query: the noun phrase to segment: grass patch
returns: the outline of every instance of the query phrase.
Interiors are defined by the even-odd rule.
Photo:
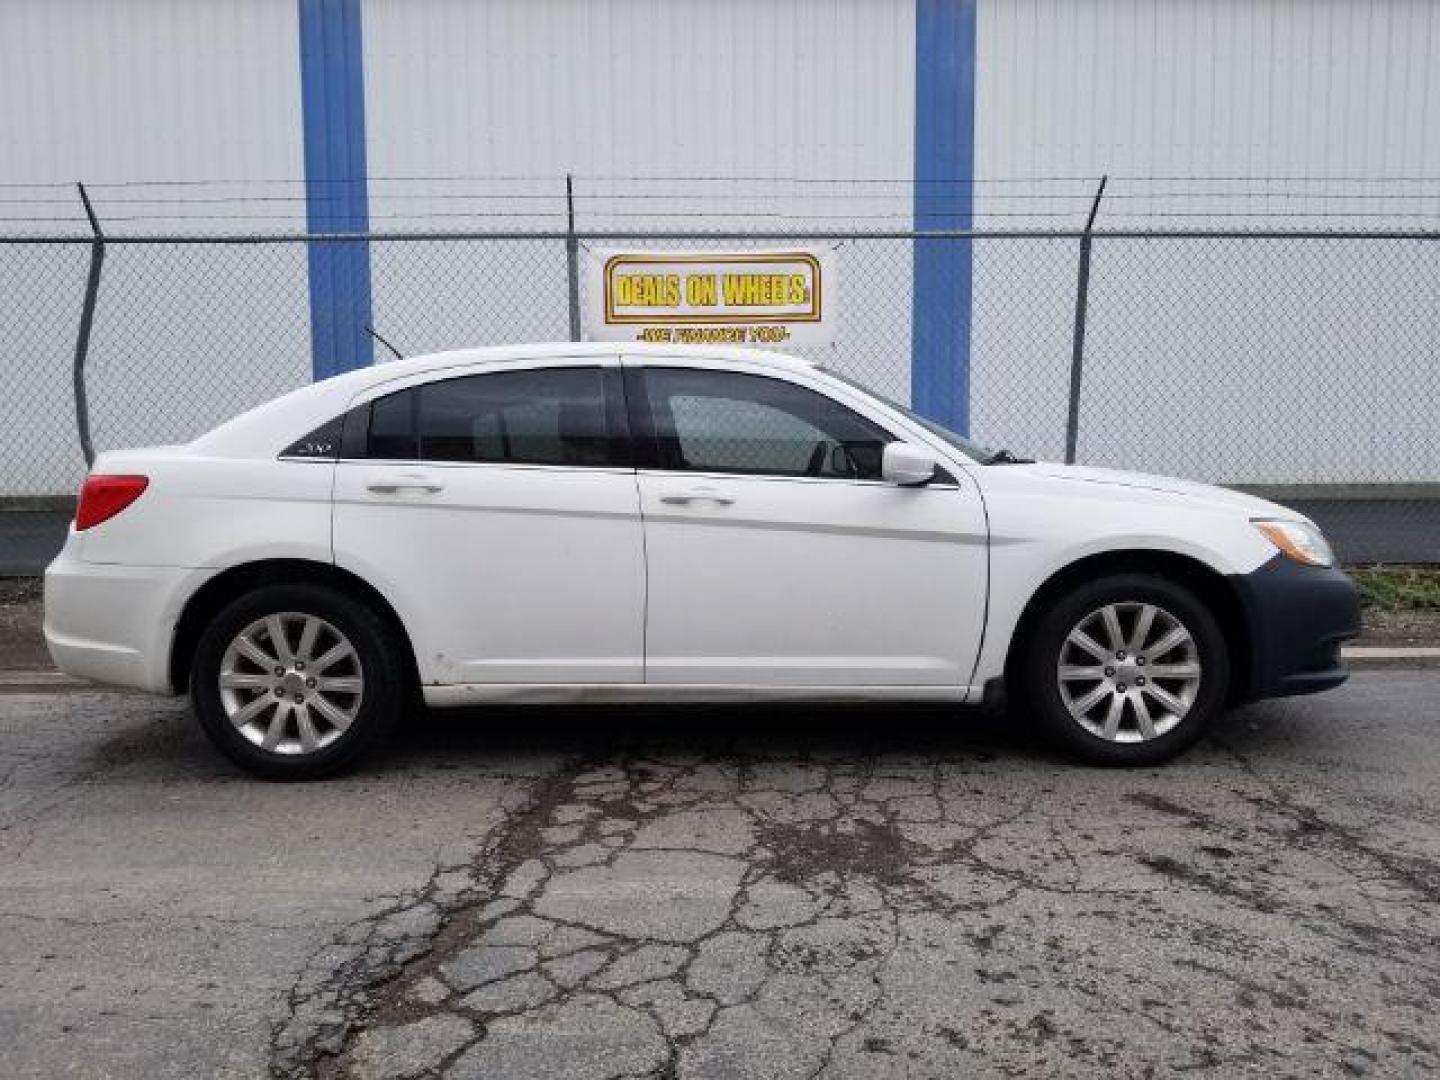
[[[1349,573],[1361,590],[1362,602],[1366,608],[1385,611],[1440,611],[1440,567],[1400,566],[1371,566],[1350,569]]]

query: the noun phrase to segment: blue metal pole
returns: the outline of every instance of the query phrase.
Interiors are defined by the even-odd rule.
[[[973,227],[976,36],[976,0],[916,0],[914,221],[916,230],[964,230]],[[970,418],[970,355],[972,300],[972,243],[971,239],[917,240],[914,245],[911,389],[912,404],[920,413],[962,433],[968,433]]]
[[[366,233],[369,226],[365,131],[363,56],[360,0],[298,0],[307,229],[319,233]],[[308,253],[313,374],[316,380],[373,363],[373,343],[366,328],[373,322],[369,244],[361,241],[309,244]]]

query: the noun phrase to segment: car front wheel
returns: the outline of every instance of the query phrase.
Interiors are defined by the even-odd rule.
[[[1041,724],[1064,747],[1084,760],[1109,764],[1151,764],[1171,757],[1193,744],[1224,706],[1229,678],[1228,657],[1221,630],[1213,614],[1191,590],[1169,579],[1147,574],[1119,574],[1082,585],[1065,595],[1039,619],[1027,651],[1024,694]]]
[[[273,779],[306,779],[331,774],[350,764],[393,726],[401,704],[404,675],[396,659],[400,653],[385,622],[369,607],[332,588],[318,585],[277,585],[258,589],[233,601],[216,616],[200,637],[192,670],[191,695],[198,721],[210,740],[233,761],[252,773]]]

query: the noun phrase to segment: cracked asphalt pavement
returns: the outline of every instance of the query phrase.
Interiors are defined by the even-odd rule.
[[[1440,764],[1440,671],[1362,672],[1337,693],[1237,710],[1197,750],[1167,767],[1125,772],[1072,766],[999,719],[932,708],[513,709],[420,716],[401,739],[348,778],[306,785],[266,784],[238,775],[208,750],[179,704],[104,692],[0,695],[0,1071],[7,1077],[943,1077],[989,1075],[1415,1075],[1440,1069]]]

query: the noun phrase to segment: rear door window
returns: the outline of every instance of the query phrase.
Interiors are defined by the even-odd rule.
[[[597,367],[574,367],[474,375],[428,383],[380,399],[372,404],[368,440],[368,457],[433,461],[588,467],[609,467],[627,462],[625,434],[608,399],[605,371]]]

